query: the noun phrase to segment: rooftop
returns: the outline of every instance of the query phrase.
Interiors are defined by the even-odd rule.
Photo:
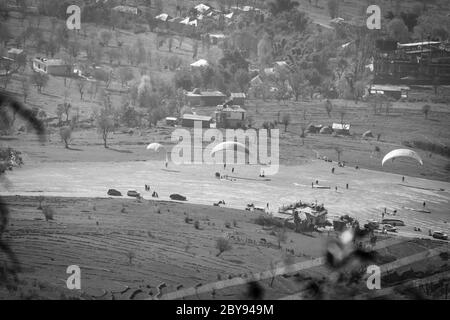
[[[37,57],[33,60],[36,61],[38,61],[44,63],[48,66],[55,66],[68,65],[61,59],[49,59]]]
[[[16,48],[12,48],[8,50],[8,53],[15,54],[20,54],[24,52],[24,51],[25,50]]]
[[[203,121],[211,121],[212,119],[213,118],[209,116],[205,116],[193,114],[184,114],[182,117],[182,119],[186,120]]]
[[[197,96],[200,97],[225,97],[225,96],[222,92],[218,91],[203,91],[199,93],[197,93],[199,91],[196,91],[196,93],[193,92],[190,92],[185,95],[192,97],[193,97]]]
[[[230,96],[232,98],[244,98],[244,99],[246,98],[246,94],[244,93],[231,93]]]

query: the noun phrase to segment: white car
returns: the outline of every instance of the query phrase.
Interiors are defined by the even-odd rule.
[[[397,232],[397,228],[389,224],[384,224],[383,227],[384,230],[388,232]]]

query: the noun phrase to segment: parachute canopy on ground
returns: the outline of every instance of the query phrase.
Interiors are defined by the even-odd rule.
[[[382,167],[385,163],[385,162],[391,159],[393,160],[400,157],[404,157],[411,158],[417,160],[423,166],[423,162],[421,158],[415,151],[408,149],[396,149],[386,154],[382,161]]]
[[[213,148],[211,152],[211,156],[213,156],[218,152],[229,150],[233,150],[246,153],[247,154],[249,154],[249,150],[241,143],[232,141],[227,141],[217,145]]]
[[[147,150],[151,150],[155,152],[165,151],[166,150],[164,146],[158,143],[152,143],[147,146]]]

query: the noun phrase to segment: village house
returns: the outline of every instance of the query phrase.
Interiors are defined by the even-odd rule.
[[[226,95],[219,91],[201,91],[198,89],[194,89],[194,91],[186,93],[185,97],[187,102],[191,107],[198,106],[216,106],[224,103],[226,99]]]
[[[8,57],[16,61],[24,57],[26,57],[26,55],[23,49],[14,48],[10,48],[12,49],[9,49],[7,53],[8,53]]]
[[[66,63],[60,59],[48,59],[38,57],[32,60],[33,64],[32,66],[34,71],[41,72],[51,75],[56,76],[69,76],[73,75],[73,66]]]
[[[212,117],[199,115],[195,114],[184,114],[181,118],[181,125],[184,127],[188,127],[193,128],[195,125],[195,123],[200,123],[201,127],[204,128],[210,128],[211,126],[212,121]]]
[[[232,106],[224,105],[226,106],[221,106],[215,111],[215,115],[216,123],[217,128],[222,128],[233,129],[244,128],[246,125],[246,110],[236,105],[230,105]]]
[[[404,99],[408,98],[409,90],[410,92],[410,87],[406,86],[392,85],[371,85],[368,87],[368,91],[369,95],[382,95],[398,100],[402,98]]]
[[[343,135],[349,135],[350,133],[350,124],[333,123],[332,125],[332,129],[335,133]]]
[[[231,93],[230,96],[230,98],[233,104],[235,105],[244,106],[245,104],[246,98],[246,94],[244,93]]]

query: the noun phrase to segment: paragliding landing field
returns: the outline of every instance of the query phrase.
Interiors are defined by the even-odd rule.
[[[277,212],[280,206],[298,201],[324,203],[332,216],[351,215],[363,223],[370,219],[381,220],[385,208],[388,214],[395,212],[395,218],[405,221],[407,227],[399,229],[399,233],[409,236],[425,236],[428,229],[450,232],[450,217],[448,213],[450,202],[450,183],[409,177],[394,174],[350,167],[338,167],[336,163],[330,163],[320,160],[313,160],[301,166],[281,166],[277,175],[260,177],[260,172],[265,168],[258,165],[227,166],[225,170],[223,165],[186,165],[176,166],[172,164],[165,168],[164,161],[130,162],[43,163],[38,165],[29,165],[11,172],[8,176],[10,183],[7,189],[2,185],[1,194],[12,195],[74,197],[108,197],[107,193],[108,189],[117,189],[126,199],[127,190],[136,190],[146,199],[152,199],[152,192],[157,191],[160,200],[170,200],[170,194],[180,194],[187,197],[189,203],[209,205],[224,200],[227,207],[243,210],[248,203],[265,208],[269,205],[269,212]],[[406,158],[398,158],[386,162],[384,166],[400,166],[417,160]],[[216,179],[216,173],[228,179]],[[415,227],[422,229],[422,233],[414,232]],[[150,192],[145,190],[145,185],[150,186]]]

